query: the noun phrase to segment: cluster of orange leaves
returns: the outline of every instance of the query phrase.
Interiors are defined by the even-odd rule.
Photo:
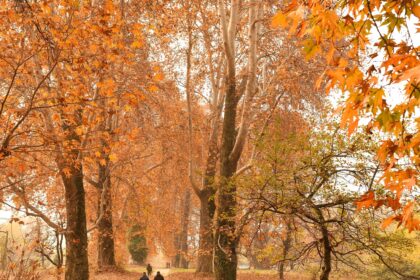
[[[292,0],[273,18],[272,26],[288,29],[291,35],[302,37],[304,41],[303,46],[307,59],[318,55],[324,58],[328,66],[317,85],[326,84],[326,92],[339,89],[347,98],[342,110],[342,127],[347,126],[349,136],[359,125],[359,121],[362,117],[370,120],[365,132],[371,134],[374,129],[386,138],[378,150],[377,157],[384,170],[380,180],[384,185],[387,193],[385,198],[371,191],[367,192],[356,202],[358,209],[373,207],[387,206],[395,212],[383,222],[384,229],[394,221],[410,230],[420,230],[420,219],[415,217],[418,204],[416,192],[418,173],[417,169],[420,163],[420,119],[415,113],[420,104],[420,47],[415,45],[414,41],[420,30],[420,0],[404,1],[355,0],[349,1],[322,1],[314,0],[304,1]],[[387,99],[397,95],[400,100],[397,105],[388,104]],[[416,26],[415,34],[411,34],[410,26]],[[373,59],[380,60],[381,64],[375,63]],[[395,94],[395,87],[402,89]]]

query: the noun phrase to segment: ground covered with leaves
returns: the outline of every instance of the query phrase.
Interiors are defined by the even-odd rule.
[[[138,273],[130,272],[107,272],[105,273],[91,273],[90,275],[90,279],[93,280],[129,280],[133,279],[137,280],[140,278]],[[44,273],[42,274],[41,274],[39,279],[46,280],[51,280],[64,279],[64,274],[59,277],[53,273]]]
[[[194,279],[201,280],[212,280],[215,278],[213,277],[207,276],[207,277],[203,275],[198,275],[194,273],[176,273],[171,275],[167,278],[170,280],[190,280]],[[240,273],[238,277],[238,280],[277,280],[278,276],[273,274],[269,274],[247,273]],[[302,280],[305,279],[305,280],[308,278],[301,278]],[[297,280],[299,278],[292,278]]]
[[[131,272],[108,272],[104,273],[91,273],[91,280],[137,280],[141,277],[139,273]],[[203,275],[199,275],[195,273],[191,272],[178,272],[165,277],[165,279],[170,280],[214,280],[214,277]],[[275,274],[257,273],[253,273],[238,273],[238,280],[277,280],[278,276]],[[307,276],[300,274],[289,274],[286,279],[291,280],[310,280],[311,278]],[[43,274],[40,279],[47,280],[53,280],[58,278],[54,275],[50,274]]]

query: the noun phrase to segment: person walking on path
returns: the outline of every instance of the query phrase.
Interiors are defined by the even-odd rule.
[[[152,266],[149,264],[151,263],[148,264],[146,270],[147,268],[147,272],[148,276],[151,276],[152,274],[152,270],[153,272]]]
[[[164,277],[159,273],[161,272],[157,271],[157,274],[154,278],[154,280],[164,280]]]
[[[139,279],[142,280],[149,280],[149,278],[146,274],[146,272],[143,272],[143,276]]]

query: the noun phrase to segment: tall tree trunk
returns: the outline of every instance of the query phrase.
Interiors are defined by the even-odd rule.
[[[185,192],[183,201],[184,203],[183,208],[182,219],[181,224],[182,228],[179,245],[180,245],[179,252],[179,262],[178,267],[184,268],[188,268],[188,261],[186,257],[187,257],[188,253],[188,237],[189,219],[190,209],[191,197],[191,193],[189,188]]]
[[[189,153],[189,177],[191,182],[193,183],[193,130],[192,117],[191,84],[191,71],[192,65],[191,60],[193,44],[192,33],[192,25],[190,17],[187,21],[188,23],[188,39],[187,62],[186,87],[186,91],[188,114],[188,131]],[[190,209],[191,197],[191,193],[189,187],[185,192],[184,197],[184,201],[182,219],[181,223],[182,229],[180,240],[180,250],[179,267],[186,268],[188,267],[188,262],[186,258],[188,251],[188,230]],[[188,10],[190,4],[188,1]]]
[[[324,254],[323,259],[322,274],[321,272],[320,280],[327,280],[329,279],[329,275],[331,271],[331,252],[332,250],[328,232],[328,230],[324,223],[322,223],[321,226],[322,237],[323,247],[323,252]]]
[[[321,209],[315,207],[315,211],[319,219],[319,226],[321,231],[322,237],[323,252],[322,261],[322,271],[320,276],[320,280],[328,280],[332,268],[331,265],[331,260],[332,248],[331,243],[329,237],[329,233],[327,225]]]
[[[86,222],[85,203],[85,195],[83,181],[83,170],[81,164],[73,163],[72,165],[67,167],[70,171],[69,175],[62,171],[62,177],[65,188],[66,211],[67,217],[66,250],[66,265],[65,280],[89,280],[88,253],[87,247],[88,247]]]
[[[98,257],[97,261],[99,270],[104,269],[115,267],[116,263],[115,260],[114,237],[113,229],[112,208],[111,183],[110,173],[109,166],[109,162],[104,166],[99,166],[99,182],[98,209],[98,222],[97,226],[98,234]]]
[[[115,267],[115,250],[113,226],[112,207],[112,192],[111,169],[111,161],[109,156],[111,152],[110,141],[118,141],[118,134],[113,132],[114,128],[117,126],[118,120],[117,115],[109,115],[106,109],[103,112],[103,119],[98,128],[105,133],[105,134],[101,140],[101,157],[105,162],[98,162],[98,181],[92,183],[98,190],[98,207],[97,234],[98,238],[97,249],[98,254],[97,263],[99,270],[108,269]],[[99,103],[105,108],[110,105],[104,100],[100,100]],[[107,139],[106,134],[113,135],[111,139]],[[117,102],[121,102],[119,98]]]
[[[214,193],[215,195],[214,189],[212,185],[206,187],[201,191],[199,196],[200,202],[200,221],[199,244],[199,249],[198,254],[197,267],[196,272],[205,273],[213,273],[213,245],[214,241],[213,234],[213,219],[215,211]]]
[[[286,223],[286,236],[284,240],[283,241],[283,245],[282,260],[279,262],[278,267],[279,280],[284,280],[284,270],[288,253],[291,247],[292,238],[291,240],[292,234],[292,230],[291,221],[288,219]]]
[[[66,261],[65,280],[89,280],[88,246],[86,221],[84,181],[82,159],[82,145],[80,137],[75,131],[75,127],[78,127],[82,122],[81,110],[76,110],[72,116],[60,111],[63,122],[61,124],[62,131],[67,135],[64,143],[55,139],[56,147],[56,162],[65,190],[66,216],[66,229],[64,234],[66,241]],[[56,230],[57,269],[63,264],[62,247],[63,236],[57,231],[63,226],[56,226],[52,225]],[[45,124],[48,131],[54,135],[53,121],[50,114],[44,113]],[[53,223],[41,215],[44,221],[51,225]]]
[[[214,249],[213,220],[215,213],[216,206],[215,205],[215,196],[216,190],[214,185],[214,181],[216,173],[216,167],[218,158],[217,133],[217,127],[214,127],[210,140],[207,159],[205,175],[203,182],[203,189],[196,193],[200,200],[200,229],[199,236],[200,240],[199,247],[197,268],[196,272],[207,273],[213,273],[213,261]],[[216,122],[214,125],[217,126]]]
[[[222,138],[221,155],[220,183],[218,191],[217,202],[216,231],[215,238],[215,271],[216,279],[221,280],[236,280],[237,256],[236,250],[237,244],[237,240],[235,235],[236,201],[235,195],[236,191],[236,187],[230,180],[237,168],[237,161],[230,160],[230,155],[235,145],[236,131],[236,111],[237,107],[236,88],[235,69],[229,69],[233,72],[228,75],[226,87],[227,88],[225,101]]]
[[[240,2],[239,0],[231,0],[229,24],[226,18],[225,6],[223,1],[219,1],[219,4],[225,55],[226,56],[227,66],[225,85],[225,94],[224,115],[222,133],[220,176],[221,176],[218,188],[217,201],[215,237],[215,254],[214,258],[215,266],[215,275],[217,280],[236,280],[237,258],[236,248],[237,246],[237,239],[235,235],[236,201],[235,197],[236,187],[230,180],[237,168],[237,160],[231,160],[230,155],[234,148],[236,139],[236,122],[237,108],[236,85],[235,52],[234,39],[238,17]]]
[[[73,116],[68,116],[62,111],[63,120],[62,127],[67,134],[66,141],[68,146],[63,145],[66,154],[57,154],[57,163],[65,190],[66,212],[66,263],[65,280],[89,280],[88,247],[85,202],[84,177],[82,159],[83,158],[81,149],[82,145],[80,136],[76,133],[75,128],[82,123],[82,114],[81,110],[76,110]]]
[[[241,5],[241,0],[231,0],[229,22],[227,22],[224,1],[219,1],[219,14],[220,14],[225,55],[227,64],[225,92],[224,117],[223,121],[221,155],[220,162],[220,180],[218,188],[216,218],[215,241],[215,274],[217,280],[236,280],[237,264],[237,254],[236,250],[238,243],[240,234],[236,229],[236,187],[232,179],[236,172],[239,159],[240,159],[248,130],[250,119],[250,104],[255,93],[256,85],[255,86],[256,66],[257,38],[256,19],[259,5],[256,1],[252,1],[249,6],[249,34],[248,69],[246,82],[246,86],[240,126],[237,133],[236,128],[237,104],[242,93],[237,91],[236,84],[237,80],[236,73],[235,40],[237,23],[239,22],[239,18]]]
[[[205,273],[213,273],[213,218],[215,210],[214,193],[215,195],[214,180],[216,168],[218,152],[217,150],[218,122],[220,114],[217,109],[218,98],[214,97],[213,116],[213,121],[208,150],[208,154],[206,166],[205,175],[203,182],[203,187],[201,190],[194,179],[193,168],[193,134],[192,111],[192,95],[193,91],[191,87],[192,49],[193,51],[192,21],[190,16],[187,20],[188,26],[188,42],[187,57],[186,90],[188,117],[189,158],[189,177],[193,190],[200,200],[200,219],[199,246],[196,272]],[[213,91],[212,94],[216,96],[216,91],[214,85],[214,80],[212,80]],[[191,2],[188,2],[188,9],[190,12]],[[208,57],[211,61],[211,56]]]
[[[223,155],[229,149],[229,143],[234,137],[235,132],[227,128],[228,125],[235,116],[232,112],[226,112],[229,110],[225,110],[225,120],[230,118],[230,121],[225,122],[224,137],[224,144],[222,144],[222,162],[221,175],[222,176],[217,200],[217,208],[215,242],[215,271],[216,279],[221,280],[236,280],[237,258],[237,254],[236,250],[237,244],[236,231],[235,233],[236,225],[235,221],[236,213],[236,197],[235,199],[236,186],[229,180],[234,173],[236,165],[237,164],[224,160],[227,157]],[[227,98],[226,102],[228,107],[229,101]]]

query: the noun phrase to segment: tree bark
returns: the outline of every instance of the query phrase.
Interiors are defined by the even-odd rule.
[[[322,261],[323,262],[322,267],[322,271],[320,276],[320,280],[327,280],[329,279],[329,275],[331,271],[331,260],[332,248],[331,243],[329,237],[329,232],[322,212],[323,211],[318,208],[314,208],[318,216],[319,220],[319,226],[321,231],[322,237],[323,252]]]
[[[56,162],[65,190],[66,216],[66,228],[64,234],[66,241],[66,261],[65,280],[89,280],[88,246],[86,222],[84,182],[82,159],[81,142],[80,136],[75,132],[75,128],[82,123],[81,110],[76,110],[73,116],[67,115],[62,111],[60,112],[63,120],[61,127],[66,134],[65,143],[54,138],[56,145]],[[50,226],[56,229],[56,249],[58,261],[57,268],[63,263],[62,248],[62,239],[59,232],[62,227],[55,224],[36,209],[27,204],[26,206],[35,212]],[[44,113],[46,129],[54,135],[54,131],[53,122],[50,114]],[[68,119],[74,119],[74,123]]]
[[[218,157],[217,132],[217,126],[216,122],[211,136],[208,151],[208,153],[205,174],[203,181],[203,189],[197,192],[200,202],[200,238],[198,258],[197,268],[196,272],[207,273],[213,273],[214,238],[214,232],[213,221],[216,207],[215,202],[215,196],[216,190],[214,183],[216,172],[216,168]]]
[[[111,181],[109,168],[106,164],[106,166],[100,166],[99,170],[100,174],[99,173],[100,182],[98,190],[99,190],[98,201],[98,223],[97,227],[98,233],[98,258],[97,262],[99,270],[115,267],[116,263],[115,260],[114,237],[113,229],[112,208]]]
[[[103,113],[103,120],[99,127],[101,131],[109,133],[111,135],[113,134],[111,140],[104,137],[100,140],[102,149],[101,156],[104,160],[104,162],[98,162],[98,181],[94,185],[98,191],[98,209],[97,232],[98,239],[97,248],[98,256],[97,260],[98,270],[104,270],[114,268],[116,264],[115,259],[115,250],[113,226],[112,207],[112,198],[111,163],[110,157],[111,149],[109,141],[118,141],[117,133],[112,133],[118,122],[118,115],[109,115],[105,110]],[[98,102],[105,108],[109,105],[104,100],[103,99]]]
[[[87,237],[85,206],[85,196],[83,180],[83,172],[82,165],[80,164],[73,163],[73,165],[65,167],[70,169],[70,174],[65,174],[62,170],[61,173],[65,189],[66,208],[67,218],[66,247],[66,265],[65,280],[89,280],[88,252],[87,247],[88,246]]]
[[[218,187],[217,202],[215,238],[215,275],[217,280],[236,280],[237,264],[238,261],[236,249],[239,241],[239,234],[236,229],[236,213],[237,215],[236,187],[232,179],[237,170],[238,162],[242,153],[243,148],[249,125],[249,113],[250,103],[255,92],[256,52],[257,37],[256,18],[258,11],[258,5],[257,1],[252,1],[249,7],[249,40],[248,67],[246,91],[242,117],[238,135],[236,129],[237,105],[241,95],[237,91],[236,85],[237,81],[236,72],[235,51],[235,42],[236,30],[239,20],[241,0],[231,0],[229,22],[227,22],[224,1],[219,1],[219,14],[220,14],[225,55],[227,64],[225,92],[225,100],[220,163],[220,182]]]
[[[220,177],[221,176],[218,188],[217,203],[215,237],[215,254],[214,258],[215,266],[215,275],[217,280],[236,280],[237,260],[237,252],[236,254],[237,240],[235,233],[236,201],[235,196],[236,188],[230,180],[237,168],[237,161],[230,161],[230,155],[235,146],[236,134],[236,120],[237,108],[236,85],[235,52],[234,39],[238,17],[240,1],[236,0],[232,0],[230,13],[229,24],[227,23],[225,8],[223,1],[219,1],[219,4],[225,55],[227,63],[225,86],[225,94],[224,115],[222,133]]]
[[[278,268],[279,279],[282,280],[284,280],[284,270],[288,253],[291,247],[291,243],[292,239],[291,240],[292,234],[292,232],[291,221],[287,221],[286,224],[286,236],[283,242],[283,246],[282,259],[279,263]]]
[[[200,220],[199,243],[197,266],[196,272],[201,273],[213,273],[213,218],[215,210],[214,193],[215,195],[214,180],[216,169],[218,153],[217,139],[220,113],[218,109],[218,93],[213,76],[213,72],[211,73],[212,77],[213,115],[212,131],[210,134],[207,160],[205,174],[203,181],[203,188],[201,189],[195,181],[193,171],[193,134],[192,111],[192,100],[191,77],[193,41],[192,26],[192,20],[188,17],[188,38],[187,61],[186,86],[186,91],[188,115],[189,158],[189,177],[192,188],[200,200]],[[188,11],[191,7],[188,1]],[[208,59],[211,61],[211,54]]]
[[[179,253],[179,262],[178,267],[183,268],[188,268],[188,262],[187,258],[188,252],[188,238],[189,216],[190,212],[191,194],[190,189],[185,190],[184,199],[184,203],[183,207],[182,222],[181,220],[182,229],[180,237],[180,241],[179,246],[180,244]]]
[[[217,202],[218,210],[215,239],[215,274],[217,280],[236,280],[237,258],[237,254],[236,250],[237,244],[237,239],[235,235],[236,223],[235,224],[236,208],[236,200],[234,194],[237,188],[227,179],[231,177],[224,177],[220,185]],[[228,165],[223,168],[223,176],[226,176],[232,170],[232,166]]]
[[[198,254],[197,267],[196,272],[203,273],[213,273],[213,246],[214,242],[213,233],[213,219],[215,211],[214,193],[214,188],[211,186],[206,186],[200,193],[199,200],[200,198],[200,221],[199,244],[199,249]]]
[[[222,138],[221,154],[220,183],[218,191],[217,202],[216,230],[215,237],[215,275],[217,280],[236,280],[237,256],[236,250],[237,242],[235,235],[235,231],[236,225],[235,221],[236,213],[236,200],[235,195],[236,191],[236,187],[230,180],[237,168],[237,161],[231,161],[229,157],[234,147],[236,136],[236,117],[237,109],[235,68],[227,70],[230,72],[226,81],[226,89]]]
[[[331,271],[331,252],[332,250],[327,227],[322,222],[321,227],[322,236],[323,248],[324,254],[323,259],[322,274],[321,272],[320,280],[327,280],[329,279],[329,275]]]
[[[69,146],[63,145],[64,153],[58,153],[56,160],[65,190],[66,212],[66,230],[65,234],[66,240],[66,263],[65,280],[89,280],[88,248],[87,227],[86,218],[85,199],[84,178],[81,149],[82,145],[80,136],[76,133],[75,128],[82,123],[82,114],[81,110],[76,110],[71,117],[62,112],[63,121],[62,126],[63,131],[67,133],[66,140]]]

